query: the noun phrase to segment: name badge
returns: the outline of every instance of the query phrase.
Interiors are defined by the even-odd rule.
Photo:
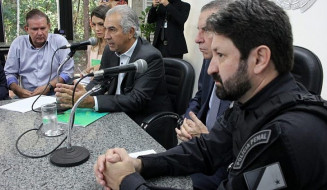
[[[168,24],[168,21],[166,19],[164,23],[164,28],[167,28]]]
[[[236,159],[234,164],[233,169],[241,169],[241,168],[246,157],[250,151],[250,150],[259,145],[263,144],[267,144],[269,141],[271,133],[271,130],[263,130],[256,133],[249,138],[242,147]]]

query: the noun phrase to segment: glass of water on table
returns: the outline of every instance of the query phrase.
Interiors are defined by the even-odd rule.
[[[43,135],[50,137],[53,137],[62,135],[64,132],[64,130],[58,125],[57,116],[57,104],[55,103],[51,103],[53,104],[46,104],[41,107],[42,117],[43,126],[42,127],[42,131]]]

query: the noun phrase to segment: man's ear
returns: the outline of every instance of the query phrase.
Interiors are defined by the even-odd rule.
[[[261,45],[254,49],[252,53],[254,54],[256,61],[254,69],[254,73],[257,74],[258,74],[264,71],[269,65],[271,56],[271,52],[269,47],[265,45]]]
[[[136,31],[135,32],[135,28],[131,27],[131,28],[129,32],[129,39],[132,39],[133,38]]]
[[[28,31],[28,26],[26,25],[25,24],[24,29],[27,33]]]

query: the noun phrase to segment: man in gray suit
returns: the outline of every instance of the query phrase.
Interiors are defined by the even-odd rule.
[[[97,111],[102,112],[124,112],[130,116],[136,123],[140,124],[144,118],[152,113],[159,111],[172,111],[172,106],[167,92],[166,83],[164,77],[164,67],[162,57],[159,51],[146,41],[139,37],[139,29],[138,18],[135,12],[126,5],[118,5],[108,11],[106,15],[104,26],[106,29],[105,38],[108,45],[106,46],[102,57],[100,69],[108,68],[112,67],[125,65],[136,61],[143,58],[148,64],[148,69],[143,73],[130,72],[128,73],[121,73],[117,76],[113,77],[113,80],[101,90],[92,96],[85,98],[79,107],[93,108]],[[56,90],[56,95],[59,99],[61,106],[67,107],[71,107],[73,85],[58,84]],[[74,102],[95,85],[103,81],[95,79],[85,88],[79,84],[75,93]]]

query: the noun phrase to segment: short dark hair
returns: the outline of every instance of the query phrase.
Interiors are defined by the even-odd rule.
[[[36,17],[41,17],[46,18],[47,22],[47,24],[50,24],[50,20],[48,16],[44,13],[38,9],[33,9],[29,11],[26,15],[26,24],[28,27],[28,20],[33,18]]]
[[[291,71],[293,64],[293,41],[292,30],[289,18],[283,9],[270,0],[240,0],[231,3],[223,10],[210,16],[207,21],[207,26],[210,31],[230,38],[241,53],[241,59],[247,59],[251,50],[261,45],[265,45],[271,49],[271,58],[279,74]]]
[[[106,15],[107,11],[111,8],[109,6],[105,5],[101,5],[96,7],[92,10],[91,15],[91,20],[93,16],[95,16],[104,20],[105,20]]]

